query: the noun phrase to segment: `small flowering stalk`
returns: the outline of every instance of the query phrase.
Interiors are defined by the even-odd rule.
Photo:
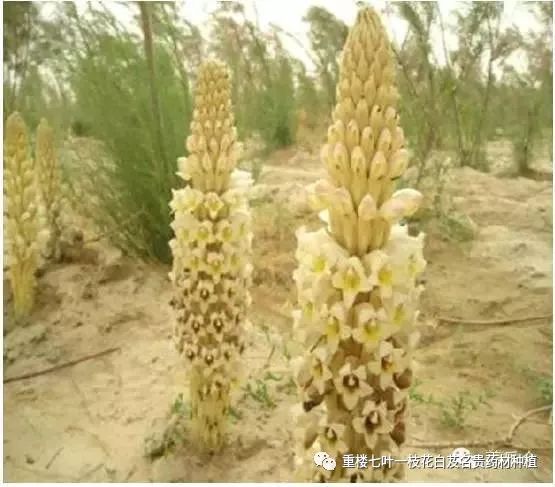
[[[407,398],[413,372],[411,359],[417,336],[415,329],[420,288],[416,279],[426,266],[422,255],[423,234],[413,238],[399,221],[415,212],[423,197],[413,189],[395,190],[396,181],[407,168],[408,157],[396,107],[398,95],[394,82],[395,68],[388,39],[378,16],[372,8],[366,8],[360,11],[346,41],[342,57],[336,107],[321,156],[329,177],[314,184],[309,197],[329,227],[312,232],[299,228],[296,257],[299,263],[294,275],[297,287],[299,307],[294,313],[295,327],[306,352],[297,361],[295,376],[300,392],[302,407],[297,407],[298,433],[297,473],[300,480],[390,482],[404,479],[403,463],[395,462],[372,466],[371,458],[397,457],[406,437]],[[336,459],[337,467],[331,471],[315,465],[312,455],[322,450]],[[358,456],[369,463],[355,468],[342,460]]]
[[[45,214],[47,229],[49,233],[49,237],[44,250],[44,258],[58,260],[61,254],[60,247],[60,240],[62,228],[61,217],[61,183],[57,157],[54,144],[54,134],[46,119],[42,118],[39,124],[36,135],[36,145],[35,154],[40,196],[42,204]]]
[[[177,348],[188,364],[189,368],[192,421],[200,441],[210,450],[218,449],[222,445],[232,392],[237,389],[240,375],[244,332],[248,323],[246,314],[250,299],[248,288],[250,284],[251,266],[249,260],[251,246],[250,215],[247,199],[247,191],[252,181],[248,173],[235,169],[240,152],[231,105],[229,73],[225,65],[210,60],[199,68],[191,133],[187,140],[188,157],[179,159],[179,176],[190,185],[174,191],[170,205],[174,215],[172,226],[176,237],[170,241],[174,264],[170,275],[174,288],[173,306],[175,311],[174,340]]]
[[[14,320],[20,321],[29,315],[33,307],[36,281],[35,275],[42,246],[46,236],[44,231],[44,227],[38,192],[34,162],[29,153],[27,130],[24,120],[19,113],[15,112],[8,117],[6,123],[4,157],[4,185],[5,239],[9,278],[13,294],[13,304]]]

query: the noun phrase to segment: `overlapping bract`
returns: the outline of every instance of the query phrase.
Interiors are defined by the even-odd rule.
[[[404,173],[408,164],[408,154],[406,150],[403,130],[398,124],[399,119],[396,108],[398,93],[394,83],[395,67],[388,39],[376,13],[369,9],[360,11],[356,24],[350,32],[343,53],[337,90],[337,104],[333,114],[333,122],[328,131],[327,142],[322,148],[321,157],[328,171],[329,179],[320,181],[313,186],[312,199],[318,209],[327,209],[330,229],[336,240],[352,253],[364,256],[369,250],[379,248],[386,242],[391,225],[415,212],[421,200],[421,196],[416,190],[406,189],[394,193],[396,180]]]
[[[4,199],[6,252],[9,269],[9,277],[12,289],[14,301],[14,318],[18,320],[26,317],[30,312],[33,306],[36,281],[35,274],[41,249],[48,235],[44,230],[44,220],[39,196],[34,162],[29,153],[27,130],[25,123],[19,113],[16,112],[9,116],[6,122],[4,157]]]
[[[360,11],[344,47],[335,109],[327,143],[322,150],[322,159],[328,170],[328,179],[319,181],[312,187],[311,200],[329,226],[314,233],[299,229],[296,256],[299,264],[294,276],[297,287],[299,308],[295,313],[295,327],[306,352],[297,360],[296,381],[300,390],[302,405],[296,412],[299,433],[297,459],[299,478],[326,481],[395,481],[403,479],[403,463],[394,463],[377,468],[357,469],[342,468],[341,456],[346,453],[380,458],[385,455],[397,456],[405,438],[408,392],[412,377],[412,354],[418,335],[415,330],[419,295],[418,275],[424,270],[423,235],[411,238],[399,221],[415,212],[421,201],[421,194],[411,189],[395,190],[396,181],[407,168],[408,158],[396,110],[398,95],[394,83],[394,66],[387,37],[376,13],[370,7]],[[337,458],[337,467],[333,472],[314,466],[313,453],[323,451]]]
[[[213,449],[220,447],[224,438],[226,420],[233,393],[240,380],[244,333],[248,323],[246,314],[250,299],[249,291],[251,268],[249,261],[252,237],[247,195],[251,180],[249,174],[235,169],[239,149],[231,111],[228,71],[225,67],[215,62],[209,62],[200,67],[192,132],[187,141],[190,156],[179,160],[179,175],[192,185],[174,191],[170,206],[175,216],[172,225],[176,237],[170,241],[173,258],[173,267],[170,275],[175,292],[173,301],[176,315],[174,334],[175,346],[188,363],[193,422],[200,438],[206,447]]]
[[[49,125],[46,119],[42,119],[39,124],[36,135],[36,148],[35,153],[37,174],[39,185],[38,184],[42,205],[44,210],[47,228],[49,235],[44,252],[46,258],[60,259],[60,240],[62,231],[61,210],[61,182],[60,173],[57,156],[54,145],[54,134],[53,130]]]

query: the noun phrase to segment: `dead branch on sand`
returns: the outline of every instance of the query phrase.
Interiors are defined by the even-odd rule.
[[[435,320],[439,323],[451,324],[472,325],[488,326],[505,325],[541,320],[552,319],[553,315],[551,312],[550,314],[516,318],[507,318],[495,320],[471,320],[446,317],[436,317]]]
[[[468,448],[475,447],[486,447],[491,448],[502,447],[511,448],[517,450],[527,451],[536,450],[551,450],[553,447],[529,447],[513,443],[514,436],[518,428],[531,416],[545,411],[552,410],[552,405],[548,405],[530,410],[518,417],[509,430],[506,436],[500,438],[492,439],[470,440],[466,441],[462,440],[447,442],[420,443],[419,439],[414,437],[419,443],[411,443],[407,445],[411,447],[436,449],[466,447]]]
[[[33,378],[42,375],[75,365],[82,362],[103,356],[114,352],[120,350],[120,347],[114,347],[109,349],[98,352],[94,354],[83,357],[49,368],[34,372],[25,374],[18,376],[5,379],[3,381],[4,384],[18,381],[29,378]]]

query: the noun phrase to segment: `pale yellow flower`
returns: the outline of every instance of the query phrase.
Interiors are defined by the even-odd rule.
[[[220,281],[221,288],[225,297],[230,301],[228,302],[233,302],[237,296],[243,289],[239,282],[234,278],[225,278]]]
[[[378,249],[371,252],[364,257],[363,260],[366,269],[369,274],[368,280],[372,288],[376,286],[380,288],[380,296],[384,299],[390,297],[393,292],[393,275],[390,264],[390,258],[387,253]]]
[[[408,236],[408,231],[406,226],[396,225],[391,228],[391,236],[384,249],[390,256],[393,272],[393,280],[394,286],[400,289],[412,288],[418,276],[422,273],[426,266],[426,262],[422,254],[424,234],[422,233],[415,237]]]
[[[215,232],[216,240],[222,244],[222,246],[229,246],[234,240],[234,230],[232,226],[228,220],[225,219],[220,221],[215,224]]]
[[[374,401],[367,400],[364,405],[361,416],[354,418],[352,423],[355,431],[364,436],[365,442],[369,449],[373,449],[376,445],[379,435],[388,434],[392,431],[393,425],[389,419],[386,402],[381,402],[377,405]]]
[[[331,307],[325,317],[323,334],[326,339],[326,346],[330,354],[336,351],[341,341],[345,340],[351,336],[351,330],[347,323],[347,313],[342,303],[338,302]]]
[[[312,379],[312,385],[317,389],[320,394],[324,393],[327,384],[330,379],[332,379],[332,373],[326,363],[327,355],[323,348],[317,348],[311,352],[310,365],[310,376]]]
[[[227,327],[228,321],[227,317],[225,313],[221,311],[210,313],[208,321],[208,326],[207,330],[219,343],[223,340]]]
[[[355,370],[350,362],[346,362],[339,371],[339,376],[333,380],[337,390],[341,396],[345,407],[349,410],[353,410],[356,406],[359,400],[371,394],[373,390],[366,381],[366,371],[363,365],[359,365]]]
[[[220,253],[216,252],[209,252],[206,254],[206,258],[204,262],[203,269],[211,278],[215,284],[219,283],[222,275],[226,270],[226,260],[225,256]]]
[[[218,348],[202,347],[201,353],[203,365],[203,375],[206,377],[214,376],[217,372],[221,372],[224,365],[223,357],[221,357]]]
[[[204,320],[203,316],[199,314],[191,313],[185,323],[187,329],[190,329],[195,337],[198,338],[206,336],[206,329],[204,325]]]
[[[176,190],[172,190],[173,197],[170,203],[170,207],[177,215],[185,213],[193,213],[203,201],[203,194],[202,192],[192,188],[190,185],[184,188]]]
[[[177,213],[170,225],[173,230],[178,241],[188,245],[194,242],[196,238],[196,234],[199,224],[199,222],[194,215],[187,213]]]
[[[394,375],[402,373],[407,367],[409,363],[409,359],[406,355],[403,349],[394,347],[390,342],[386,341],[382,342],[374,360],[370,361],[367,365],[369,371],[373,374],[379,377],[379,384],[381,389],[384,390],[394,384]]]
[[[351,307],[358,294],[371,290],[371,286],[368,281],[364,268],[361,262],[358,258],[353,256],[346,260],[339,262],[337,270],[333,276],[332,280],[333,286],[342,291],[344,304],[347,309]]]
[[[179,170],[176,174],[182,179],[186,181],[190,181],[197,176],[201,174],[200,169],[199,161],[197,155],[192,154],[187,157],[179,157],[177,161]]]
[[[200,223],[196,229],[195,241],[200,248],[204,248],[209,244],[215,241],[214,229],[214,225],[210,220],[205,220]]]
[[[395,293],[388,299],[382,301],[387,314],[389,323],[397,330],[411,326],[414,324],[416,318],[417,308],[417,300],[412,298],[411,294],[407,295],[399,293]]]
[[[198,303],[202,313],[206,313],[210,305],[215,303],[218,301],[218,297],[214,291],[214,284],[211,280],[203,279],[197,282],[197,286],[194,293],[194,297],[196,302]]]
[[[364,346],[366,350],[370,351],[375,349],[379,345],[380,341],[387,338],[391,335],[392,331],[391,327],[387,324],[387,314],[383,308],[376,310],[370,303],[362,303],[355,306],[354,310],[355,324],[356,328],[352,332],[353,339]]]
[[[205,193],[204,198],[203,205],[211,219],[215,220],[224,206],[224,203],[217,194],[213,192],[210,192],[206,194]]]
[[[191,276],[197,279],[200,272],[204,271],[205,267],[205,252],[203,248],[196,248],[185,253],[182,257],[183,264],[185,269],[189,271]]]
[[[391,224],[396,223],[403,218],[408,217],[415,213],[421,204],[423,197],[421,193],[416,190],[409,188],[405,188],[395,192],[389,200],[388,200],[379,208],[379,215]]]
[[[199,345],[195,343],[185,343],[183,350],[183,356],[187,359],[190,364],[194,366],[198,366],[202,362],[202,358],[199,352]]]
[[[338,423],[328,423],[324,417],[320,423],[319,434],[319,441],[323,451],[332,457],[336,457],[341,454],[347,451],[347,445],[344,440],[344,436],[346,428],[345,425]]]

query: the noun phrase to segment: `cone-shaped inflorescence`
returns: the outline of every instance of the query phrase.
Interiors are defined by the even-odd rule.
[[[370,7],[360,11],[346,41],[342,57],[336,105],[322,156],[329,178],[318,182],[312,187],[311,200],[329,227],[313,233],[299,228],[297,256],[299,265],[294,275],[297,286],[299,307],[295,312],[295,325],[305,349],[304,355],[299,357],[295,376],[300,390],[302,405],[297,411],[299,424],[297,471],[300,478],[324,481],[394,481],[403,479],[403,463],[372,461],[397,456],[406,436],[407,395],[412,376],[411,356],[417,335],[415,331],[418,299],[421,289],[416,278],[426,265],[422,255],[423,235],[411,237],[400,221],[414,212],[420,204],[421,195],[413,189],[395,190],[396,181],[406,169],[408,158],[396,109],[398,94],[394,84],[394,64],[388,39],[378,16]],[[314,465],[313,455],[320,451],[325,452],[338,463],[334,470]]]
[[[7,118],[5,132],[4,161],[4,187],[5,237],[7,262],[9,269],[9,277],[13,295],[14,320],[18,321],[27,317],[32,309],[33,305],[36,280],[35,276],[41,249],[45,240],[44,223],[40,206],[34,162],[30,155],[26,125],[19,113],[15,112]]]
[[[218,449],[222,444],[232,391],[236,389],[239,381],[244,332],[247,325],[246,313],[250,299],[248,290],[251,271],[249,260],[251,246],[250,215],[247,199],[247,191],[251,182],[249,174],[235,169],[240,149],[233,118],[230,93],[230,77],[226,66],[214,61],[204,63],[199,69],[195,97],[195,107],[190,135],[187,139],[188,157],[179,159],[179,176],[190,184],[182,189],[174,190],[170,207],[175,214],[172,226],[176,237],[170,242],[173,256],[173,267],[170,275],[175,291],[173,302],[175,313],[174,337],[177,348],[189,366],[192,419],[199,439],[207,449]]]
[[[60,239],[62,227],[61,222],[61,182],[57,156],[54,144],[54,134],[46,119],[42,118],[39,124],[36,135],[36,142],[35,157],[41,202],[44,210],[47,228],[49,233],[49,237],[44,250],[45,257],[56,260],[60,258]]]

